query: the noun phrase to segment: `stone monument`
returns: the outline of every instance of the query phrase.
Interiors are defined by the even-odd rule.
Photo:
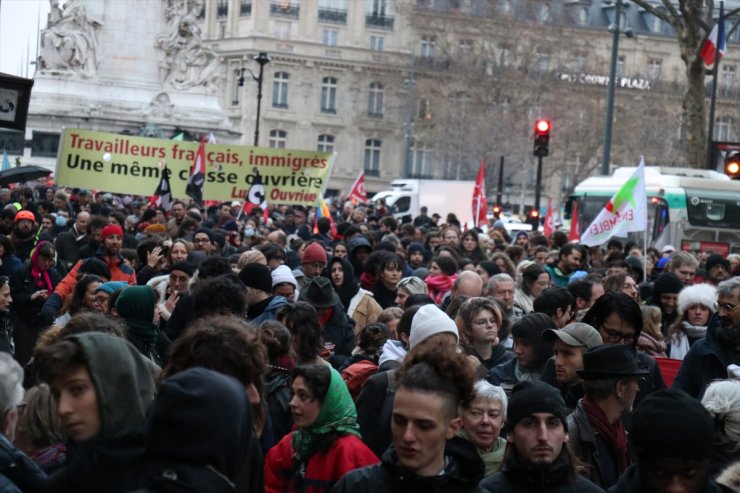
[[[60,132],[63,127],[77,127],[99,131],[156,134],[157,127],[165,138],[182,129],[194,133],[213,133],[219,142],[238,142],[239,135],[218,102],[217,95],[222,78],[218,55],[204,44],[197,21],[204,0],[69,0],[60,7],[60,0],[50,0],[51,8],[46,27],[41,31],[38,67],[29,113],[29,128],[46,132]]]

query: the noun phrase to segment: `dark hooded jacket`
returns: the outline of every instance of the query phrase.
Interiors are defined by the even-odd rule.
[[[642,487],[639,476],[639,465],[633,465],[621,476],[616,485],[608,489],[609,493],[651,493]],[[699,493],[730,493],[735,490],[717,483],[713,480],[708,480],[704,487]]]
[[[351,300],[356,295],[359,290],[359,286],[355,278],[353,266],[347,259],[338,257],[333,257],[328,264],[329,269],[328,278],[331,279],[331,268],[334,263],[340,263],[344,272],[343,281],[340,286],[335,285],[332,279],[332,285],[339,296],[345,311],[348,312]]]
[[[11,443],[5,436],[0,433],[0,493],[14,493],[18,492],[29,493],[41,493],[46,482],[46,475],[34,462]]]
[[[474,493],[487,491],[478,486],[479,481],[483,478],[484,470],[483,462],[472,444],[461,438],[455,437],[448,441],[445,448],[446,466],[442,474],[430,477],[419,476],[401,466],[392,445],[384,454],[381,463],[352,471],[345,475],[334,487],[333,493],[417,492],[432,493]]]
[[[662,314],[661,323],[661,332],[666,335],[669,327],[674,324],[678,316],[678,311],[677,307],[672,314],[666,314],[662,306],[661,299],[661,294],[677,294],[683,289],[683,285],[679,278],[674,274],[670,272],[664,272],[659,275],[654,284],[651,297],[646,301],[645,305],[655,306],[661,309]]]
[[[247,456],[253,428],[250,412],[250,405],[243,387],[236,379],[204,368],[191,368],[174,375],[163,382],[153,403],[147,420],[146,435],[146,447],[152,463],[143,492],[190,492],[207,493],[234,492],[237,479]]]
[[[715,314],[709,321],[706,337],[694,344],[684,358],[683,362],[672,384],[672,388],[677,388],[683,390],[693,397],[701,399],[708,384],[714,380],[728,378],[727,369],[728,365],[740,363],[740,353],[731,349],[730,338],[740,335],[740,327],[728,330],[722,327],[720,318]]]
[[[81,346],[87,361],[87,367],[96,390],[101,427],[97,436],[89,441],[78,443],[70,441],[67,448],[67,466],[49,478],[47,493],[125,493],[140,487],[145,473],[146,459],[144,436],[145,414],[154,394],[155,387],[152,374],[143,357],[134,346],[124,339],[106,334],[93,332],[66,337]]]

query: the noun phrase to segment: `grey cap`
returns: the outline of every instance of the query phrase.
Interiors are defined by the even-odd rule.
[[[572,323],[559,330],[549,329],[543,332],[543,339],[549,342],[554,342],[557,338],[569,346],[590,348],[602,345],[603,341],[601,336],[598,331],[588,324],[578,322]]]

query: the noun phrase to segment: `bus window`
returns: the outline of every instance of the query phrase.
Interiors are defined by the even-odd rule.
[[[653,242],[654,242],[660,237],[670,221],[669,206],[665,199],[658,197],[650,197],[648,204],[648,220],[653,225],[651,237]]]
[[[722,228],[740,229],[740,201],[737,195],[732,192],[726,191],[687,189],[686,190],[686,204],[688,221],[692,226]]]

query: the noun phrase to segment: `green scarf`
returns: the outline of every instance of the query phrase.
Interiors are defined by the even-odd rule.
[[[492,449],[490,452],[486,452],[476,446],[476,449],[484,464],[485,468],[485,472],[484,476],[487,477],[496,472],[503,461],[504,455],[506,448],[506,441],[503,437],[499,436]],[[458,432],[457,435],[467,440],[472,443],[465,429],[461,427]]]
[[[342,434],[351,434],[361,437],[356,419],[357,415],[354,402],[340,374],[333,368],[329,368],[331,373],[331,379],[328,391],[316,420],[310,427],[296,430],[293,434],[292,439],[293,448],[299,460],[304,458],[312,452],[312,445],[319,436],[334,432]]]

